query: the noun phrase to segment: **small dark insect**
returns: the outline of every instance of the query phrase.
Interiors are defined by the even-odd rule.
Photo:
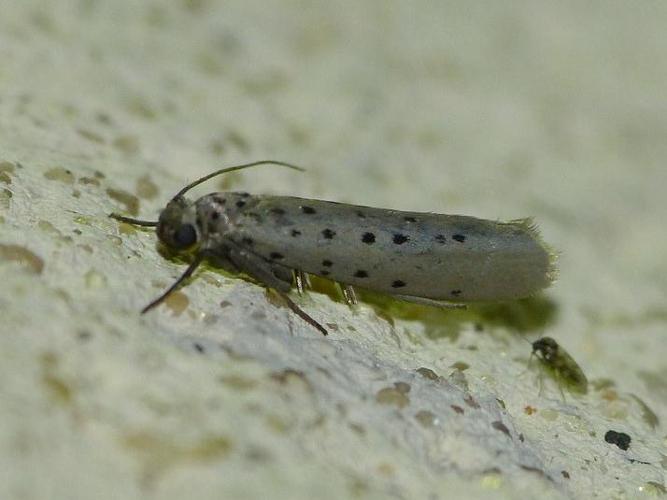
[[[562,394],[563,394],[562,387],[566,387],[570,392],[580,394],[586,394],[588,390],[588,381],[583,371],[573,358],[551,337],[543,337],[531,343],[532,347],[531,359],[534,354],[539,359],[541,367],[551,375],[557,383]]]

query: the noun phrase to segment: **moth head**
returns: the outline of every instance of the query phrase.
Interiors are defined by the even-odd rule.
[[[190,252],[197,249],[199,245],[201,236],[200,229],[197,224],[196,210],[194,205],[181,196],[177,196],[170,201],[160,215],[157,226],[157,234],[160,241],[169,249],[176,252]]]
[[[543,337],[532,343],[533,353],[539,353],[543,359],[547,361],[551,360],[555,358],[558,352],[558,344],[553,338],[549,337]]]

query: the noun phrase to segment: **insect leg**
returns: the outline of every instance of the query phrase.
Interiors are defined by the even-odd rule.
[[[261,283],[265,286],[274,289],[278,291],[292,311],[312,326],[316,328],[325,335],[329,334],[324,327],[300,308],[286,295],[291,289],[291,283],[292,273],[290,269],[283,266],[274,266],[267,262],[263,259],[245,250],[234,245],[230,245],[229,258],[240,270]]]
[[[336,282],[337,287],[341,290],[343,296],[348,306],[352,307],[358,304],[356,293],[352,285],[348,285]]]
[[[467,307],[465,304],[455,303],[426,298],[407,295],[392,294],[392,296],[400,300],[417,304],[447,309],[466,309]]]
[[[540,364],[540,368],[538,378],[538,397],[542,397],[543,388],[544,382],[544,373],[545,369],[543,365]]]
[[[294,281],[296,285],[298,294],[302,296],[306,289],[311,289],[311,284],[309,278],[307,274],[301,270],[294,270]]]
[[[304,311],[295,303],[284,293],[280,293],[282,298],[293,312],[309,324],[317,329],[324,335],[328,335],[327,330],[319,323]]]
[[[555,376],[557,385],[562,398],[562,400],[565,404],[566,400],[565,394],[563,390],[563,385],[564,383],[560,372],[559,371],[555,371]]]
[[[197,254],[184,273],[161,295],[141,310],[142,315],[160,304],[172,293],[181,286],[182,283],[190,277],[205,258],[205,254]]]

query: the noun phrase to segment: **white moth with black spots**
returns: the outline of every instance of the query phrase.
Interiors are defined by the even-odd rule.
[[[195,186],[220,174],[264,164],[273,164],[301,170],[291,164],[266,160],[218,170],[186,186],[169,202],[156,222],[133,219],[111,213],[112,218],[131,224],[156,227],[159,240],[172,251],[188,253],[195,256],[187,270],[164,294],[144,308],[143,313],[159,304],[188,278],[203,260],[233,272],[242,272],[280,293],[294,312],[326,335],[326,330],[287,297],[296,275],[307,273],[327,278],[348,286],[355,286],[389,294],[403,300],[447,307],[458,307],[467,302],[502,301],[526,297],[548,286],[555,277],[554,255],[542,241],[530,219],[500,222],[465,216],[400,211],[294,197],[254,195],[237,192],[212,193],[190,203],[183,195]]]

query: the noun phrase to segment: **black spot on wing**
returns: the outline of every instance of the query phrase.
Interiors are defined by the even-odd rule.
[[[368,275],[367,271],[363,270],[358,270],[354,273],[354,277],[359,278],[367,278],[368,276]]]
[[[336,232],[328,228],[322,231],[322,234],[325,239],[333,239],[333,238],[336,234]]]
[[[303,213],[308,214],[315,214],[316,212],[316,211],[313,207],[307,206],[302,206],[300,207]]]
[[[242,200],[238,200],[236,203],[236,206],[239,208],[241,208],[245,206],[246,204],[246,202]]]
[[[301,231],[294,229],[291,232],[291,236],[294,237],[300,236],[302,234]]]
[[[361,239],[363,243],[369,244],[373,244],[375,242],[376,238],[374,234],[370,232],[367,232],[363,234]]]
[[[391,285],[394,288],[400,288],[406,286],[406,284],[404,281],[400,280],[394,280]]]
[[[456,241],[461,243],[465,242],[466,238],[465,235],[459,234],[455,234],[451,237]]]
[[[446,242],[446,238],[444,235],[440,234],[439,234],[434,237],[434,239],[435,241],[440,244],[445,244]]]
[[[284,255],[278,252],[271,252],[270,254],[270,258],[273,260],[280,260],[284,259]]]
[[[403,234],[397,233],[393,235],[393,242],[396,244],[401,245],[408,241],[409,241],[409,237]]]
[[[457,290],[453,290],[450,292],[453,297],[460,297],[462,293],[462,290],[456,289]]]

